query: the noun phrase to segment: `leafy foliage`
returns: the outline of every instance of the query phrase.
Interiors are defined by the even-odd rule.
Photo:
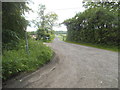
[[[51,13],[47,13],[45,16],[45,28],[48,30],[53,30],[53,26],[58,25],[55,23],[58,18],[58,15],[56,13],[50,12]]]
[[[5,52],[2,58],[3,59],[2,63],[3,67],[2,68],[3,76],[3,80],[6,80],[12,76],[17,74],[21,72],[28,71],[32,71],[38,68],[42,65],[49,61],[51,58],[53,54],[53,52],[50,48],[45,46],[46,45],[41,44],[43,43],[38,41],[29,40],[29,53],[30,51],[29,55],[27,54],[26,53],[24,47],[25,49],[25,41],[22,40],[18,46],[20,48],[17,50],[13,50],[5,51]]]
[[[27,7],[27,6],[25,2],[3,2],[2,5],[2,39],[3,49],[13,49],[14,46],[15,48],[18,43],[20,39],[24,39],[25,31],[28,24],[28,22],[24,17],[23,15],[25,11],[31,10]]]
[[[51,58],[53,54],[52,50],[48,47],[42,44],[44,43],[36,41],[30,40],[28,41],[26,36],[26,38],[25,37],[26,34],[27,36],[26,28],[29,24],[27,20],[26,20],[24,16],[24,12],[29,10],[31,10],[27,7],[26,2],[4,2],[2,6],[2,22],[3,20],[2,28],[3,26],[2,33],[2,40],[3,52],[4,50],[2,57],[2,66],[3,80],[6,80],[12,76],[13,76],[20,73],[21,72],[28,71],[32,71],[38,68],[42,65],[49,61]],[[29,42],[29,53],[26,53],[25,49],[25,47],[27,51],[28,49],[28,44]],[[25,42],[24,38],[27,41]]]
[[[46,39],[46,36],[50,37],[52,35],[53,37],[52,32],[53,32],[52,29],[53,31],[53,26],[54,26],[57,24],[55,23],[58,17],[56,13],[51,12],[46,14],[45,13],[46,8],[45,5],[40,4],[38,10],[37,14],[38,12],[38,16],[36,20],[33,20],[33,22],[37,28],[37,41],[39,38],[39,40],[43,39],[41,40],[46,41],[45,37]]]
[[[83,42],[99,44],[112,45],[113,45],[117,46],[118,44],[118,9],[116,8],[111,8],[110,4],[111,6],[111,3],[113,7],[117,6],[119,4],[115,3],[114,4],[112,3],[107,2],[105,3],[90,3],[90,2],[84,5],[88,6],[86,10],[84,12],[80,13],[78,13],[72,18],[64,21],[64,23],[67,27],[68,31],[67,40],[70,41]]]
[[[55,31],[56,34],[67,34],[67,31]]]

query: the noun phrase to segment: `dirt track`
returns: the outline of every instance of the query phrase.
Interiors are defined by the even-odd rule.
[[[53,43],[46,44],[53,48],[56,54],[54,59],[51,62],[35,72],[28,75],[25,75],[17,77],[17,80],[12,80],[8,81],[6,86],[4,87],[21,88],[64,88],[117,88],[118,86],[118,53],[104,50],[90,47],[73,44],[68,43],[61,41],[57,38],[56,37]]]

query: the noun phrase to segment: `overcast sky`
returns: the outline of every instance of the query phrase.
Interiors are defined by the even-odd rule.
[[[67,19],[68,19],[75,16],[76,13],[81,12],[85,10],[82,6],[82,0],[35,0],[31,1],[34,2],[30,4],[29,7],[33,9],[32,10],[35,12],[30,12],[28,15],[26,12],[26,17],[28,20],[32,20],[36,18],[37,17],[37,13],[36,12],[38,9],[38,5],[40,4],[44,4],[46,7],[46,13],[51,12],[55,12],[58,16],[58,21],[56,22],[60,23]],[[67,30],[65,26],[63,25],[60,27],[54,27],[53,29],[57,31],[60,30],[66,31]],[[35,31],[36,29],[32,26],[33,27],[29,27],[28,26],[27,31]]]

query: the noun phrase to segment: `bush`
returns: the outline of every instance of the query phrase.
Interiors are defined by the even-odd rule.
[[[3,67],[2,65],[3,80],[6,80],[10,78],[10,77],[15,75],[19,73],[20,72],[28,71],[32,71],[38,68],[42,65],[49,61],[51,58],[53,54],[53,51],[48,47],[42,44],[42,42],[38,41],[29,40],[29,54],[26,53],[25,48],[25,42],[23,41],[21,41],[18,47],[20,48],[18,50],[14,50],[4,51],[2,58],[2,63]]]
[[[49,39],[48,40],[44,39],[43,42],[48,42],[48,43],[53,41],[55,37],[55,35],[54,34],[50,34]]]
[[[112,4],[108,3],[109,6],[110,4],[110,7],[106,6],[104,8],[103,4],[101,2],[101,6],[94,8],[89,8],[85,10],[85,11],[81,13],[81,12],[76,14],[73,18],[68,19],[63,22],[67,27],[68,31],[67,35],[67,39],[68,41],[79,42],[89,43],[102,45],[115,46],[115,47],[118,46],[118,25],[119,27],[118,22],[118,8],[117,10],[113,8],[112,7],[113,11],[111,11],[111,7],[111,5]],[[115,2],[113,6],[116,7]],[[108,5],[107,4],[105,4],[104,5]]]

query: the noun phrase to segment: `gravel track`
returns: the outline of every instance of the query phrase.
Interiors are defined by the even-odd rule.
[[[61,41],[57,38],[52,42],[54,43],[47,43],[48,46],[52,47],[52,48],[55,52],[56,53],[55,56],[51,62],[38,70],[36,72],[25,75],[20,76],[16,77],[17,80],[12,79],[12,80],[7,81],[5,86],[3,87],[10,88],[53,88],[117,88],[118,86],[118,53],[116,52],[109,51],[85,46],[68,43]]]

